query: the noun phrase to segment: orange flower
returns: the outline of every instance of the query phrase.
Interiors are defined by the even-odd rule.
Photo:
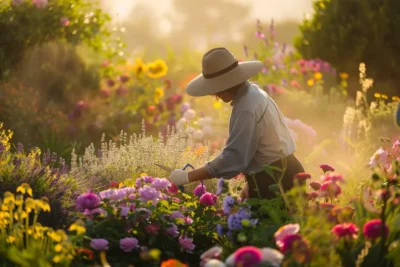
[[[346,80],[348,79],[349,75],[346,73],[341,73],[339,74],[341,79]]]
[[[204,153],[205,147],[203,146],[199,146],[199,147],[195,149],[195,153],[197,157],[199,157]]]
[[[174,259],[168,259],[167,261],[163,261],[160,266],[161,267],[187,267],[189,266],[183,263],[178,260]]]

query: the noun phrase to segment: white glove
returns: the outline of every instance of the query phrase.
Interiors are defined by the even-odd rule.
[[[189,183],[188,172],[183,170],[177,169],[176,169],[172,171],[169,178],[171,182],[177,186],[180,186]]]

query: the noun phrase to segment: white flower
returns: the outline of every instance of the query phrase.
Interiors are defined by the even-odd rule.
[[[282,253],[275,249],[269,248],[263,248],[261,249],[262,255],[262,260],[263,262],[267,262],[271,264],[273,266],[279,267],[281,264],[283,260],[284,256]]]
[[[193,134],[193,138],[196,140],[200,140],[204,138],[204,134],[203,131],[199,130],[196,130]]]
[[[177,122],[175,126],[176,128],[176,130],[181,131],[179,130],[184,130],[185,126],[185,125],[187,121],[186,119],[182,117],[183,118],[180,118]]]
[[[202,130],[202,131],[204,134],[205,135],[211,135],[213,130],[212,131],[212,127],[209,125],[205,125]]]
[[[196,115],[196,111],[195,111],[192,109],[188,109],[183,115],[184,118],[189,121],[193,119]]]

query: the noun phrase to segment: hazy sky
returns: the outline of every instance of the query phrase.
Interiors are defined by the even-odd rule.
[[[306,14],[310,14],[312,11],[312,4],[313,0],[229,0],[232,1],[238,1],[244,3],[248,3],[253,7],[252,14],[253,18],[260,18],[264,21],[268,21],[272,18],[277,21],[288,19],[295,19],[302,20]],[[103,0],[109,13],[115,16],[118,12],[121,19],[125,19],[131,8],[136,2],[142,2],[154,8],[154,12],[161,14],[171,12],[171,4],[172,0]],[[164,22],[160,22],[160,26],[166,30],[168,29],[168,25],[162,25]],[[200,0],[186,0],[189,1],[202,1]]]

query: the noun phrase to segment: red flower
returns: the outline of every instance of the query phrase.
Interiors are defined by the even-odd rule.
[[[160,267],[188,267],[188,265],[184,264],[178,260],[174,259],[168,259],[168,260],[161,262],[161,263]]]
[[[111,182],[109,185],[109,188],[119,188],[119,183],[114,181],[115,182]]]
[[[349,239],[356,239],[358,234],[359,229],[358,228],[355,224],[351,223],[344,223],[342,224],[338,224],[333,227],[331,231],[334,235],[335,234],[338,239],[342,238]]]
[[[93,259],[93,251],[89,249],[85,248],[80,248],[76,250],[76,252],[79,256],[79,254],[84,254],[82,255],[84,259],[88,259],[91,260]]]
[[[294,179],[301,180],[299,181],[304,181],[311,178],[311,175],[307,173],[303,173],[305,172],[301,173],[297,173],[294,177]]]
[[[369,239],[375,240],[376,238],[381,237],[382,231],[382,221],[379,219],[374,219],[369,221],[364,225],[363,230],[364,236]],[[385,223],[385,227],[384,231],[386,237],[387,236],[389,232],[388,226]]]
[[[147,225],[145,228],[146,232],[150,234],[154,234],[154,235],[158,234],[158,233],[160,229],[160,227],[158,225],[154,224],[149,224],[151,225]]]
[[[334,170],[335,172],[335,169],[329,165],[327,164],[321,164],[320,167],[323,171],[325,173],[329,171],[333,172]]]
[[[314,181],[310,183],[310,187],[314,189],[316,191],[320,189],[321,185],[319,182],[316,182]]]
[[[174,184],[172,182],[170,187],[168,187],[168,193],[173,194],[177,194],[179,190],[179,188]]]
[[[307,199],[309,200],[313,200],[317,198],[319,197],[317,196],[319,196],[317,192],[314,191],[307,194]]]

